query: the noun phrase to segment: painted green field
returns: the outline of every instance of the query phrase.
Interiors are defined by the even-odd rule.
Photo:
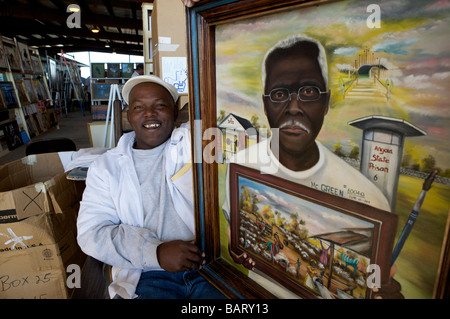
[[[402,292],[406,298],[432,298],[439,263],[444,234],[448,216],[450,204],[450,187],[435,182],[427,194],[413,229],[396,263],[398,270],[394,278],[402,284]],[[399,186],[396,205],[395,212],[399,217],[399,224],[397,234],[398,237],[409,216],[412,207],[422,187],[423,180],[417,178],[400,175]]]

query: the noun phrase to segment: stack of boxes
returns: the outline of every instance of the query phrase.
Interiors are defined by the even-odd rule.
[[[61,162],[58,153],[31,155],[19,160],[0,166],[0,299],[20,298],[29,299],[69,299],[73,291],[74,282],[66,282],[73,270],[82,268],[86,257],[81,251],[76,241],[76,221],[79,205],[80,196],[74,181],[68,180]]]

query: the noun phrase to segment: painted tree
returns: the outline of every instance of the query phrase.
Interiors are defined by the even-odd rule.
[[[239,205],[240,209],[250,213],[252,210],[252,205],[251,196],[247,188],[243,186],[241,186],[241,192],[239,200]]]

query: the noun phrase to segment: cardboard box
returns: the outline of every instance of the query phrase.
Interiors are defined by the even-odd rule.
[[[0,299],[12,299],[16,298],[25,299],[64,299],[68,298],[68,294],[65,282],[65,271],[63,266],[59,257],[59,250],[57,244],[40,246],[22,250],[13,251],[5,253],[0,256],[1,263],[0,280]]]
[[[151,29],[152,47],[149,49],[154,53],[152,57],[153,65],[153,73],[159,77],[164,78],[162,63],[162,59],[166,57],[187,57],[186,18],[185,7],[181,1],[173,0],[153,0],[153,9],[151,15]]]
[[[17,222],[5,223],[0,223],[0,258],[2,253],[9,251],[26,249],[28,248],[58,243],[68,234],[76,234],[76,222],[77,210],[78,204],[73,207],[65,209],[63,213],[59,213],[49,212],[29,217]]]
[[[69,298],[72,291],[66,287],[66,270],[68,265],[75,264],[82,268],[86,257],[81,251],[76,241],[76,222],[79,205],[79,198],[74,182],[67,179],[64,170],[57,153],[32,155],[0,167],[0,299],[13,298]]]
[[[57,153],[31,155],[4,165],[0,167],[0,223],[12,222],[35,215],[49,212],[53,210],[48,190],[55,184],[54,177],[64,173],[64,169]]]

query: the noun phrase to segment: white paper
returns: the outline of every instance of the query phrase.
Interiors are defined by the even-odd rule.
[[[159,51],[162,52],[174,52],[178,49],[179,45],[177,44],[161,44],[160,42],[159,47]]]
[[[159,44],[171,44],[171,38],[169,37],[165,37],[159,36],[158,39]]]
[[[180,93],[188,93],[187,72],[187,59],[184,57],[162,57],[162,70],[163,80],[175,86],[179,94]]]

